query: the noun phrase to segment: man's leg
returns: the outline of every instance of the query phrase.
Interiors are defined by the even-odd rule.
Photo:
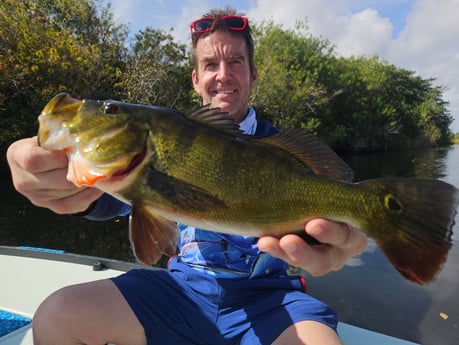
[[[52,345],[89,344],[100,345],[110,343],[114,343],[118,345],[146,345],[146,340],[143,328],[132,310],[114,283],[110,280],[102,280],[66,287],[50,295],[39,307],[33,319],[34,345]]]
[[[342,345],[342,343],[335,331],[329,327],[321,323],[314,321],[302,321],[288,327],[273,343],[272,345],[305,345],[303,344],[312,345]]]

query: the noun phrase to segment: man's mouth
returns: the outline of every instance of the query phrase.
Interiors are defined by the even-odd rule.
[[[216,93],[219,94],[231,94],[235,93],[235,90],[233,89],[229,90],[217,90]]]

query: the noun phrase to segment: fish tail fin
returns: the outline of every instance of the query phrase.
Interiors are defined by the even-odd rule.
[[[163,253],[170,256],[176,253],[178,237],[178,228],[176,223],[168,220],[158,215],[154,215],[147,210],[145,206],[141,206],[133,205],[130,217],[130,239],[133,250],[136,257],[139,261],[147,265],[154,265],[161,257]]]
[[[380,201],[385,209],[387,223],[382,219],[379,225],[380,231],[373,229],[371,233],[381,250],[399,273],[409,280],[422,285],[433,279],[444,263],[451,245],[451,235],[459,199],[459,190],[447,183],[431,179],[385,178],[361,182],[366,186],[377,190],[381,196]],[[377,215],[373,221],[378,222]]]

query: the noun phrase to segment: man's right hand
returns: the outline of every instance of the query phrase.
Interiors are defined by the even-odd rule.
[[[8,149],[7,154],[7,158],[11,171],[13,183],[16,190],[28,198],[34,205],[48,208],[59,214],[71,214],[86,211],[91,204],[104,193],[96,188],[78,188],[67,180],[68,160],[65,151],[49,151],[42,148],[38,144],[37,137],[32,137],[14,142]]]

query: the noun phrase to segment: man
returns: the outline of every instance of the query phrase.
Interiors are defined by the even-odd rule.
[[[296,235],[287,235],[279,239],[265,236],[259,239],[208,232],[181,224],[180,254],[171,261],[168,270],[136,270],[116,278],[68,287],[53,294],[39,307],[33,322],[35,344],[131,344],[341,344],[335,331],[336,319],[334,312],[327,306],[303,293],[300,278],[286,276],[287,263],[304,269],[317,276],[332,270],[340,269],[349,257],[362,251],[366,245],[366,236],[344,225],[317,219],[306,223],[306,232],[327,245],[311,247]],[[257,72],[253,60],[253,46],[248,20],[229,8],[214,10],[192,23],[192,54],[194,65],[192,76],[194,88],[204,102],[223,109],[249,135],[268,135],[278,131],[270,125],[256,120],[254,111],[248,104],[250,90],[257,84]],[[63,152],[47,152],[38,147],[35,137],[14,143],[7,152],[15,187],[37,205],[47,207],[59,213],[79,213],[93,219],[101,219],[125,212],[127,206],[96,190],[76,188],[65,180],[68,160]]]

